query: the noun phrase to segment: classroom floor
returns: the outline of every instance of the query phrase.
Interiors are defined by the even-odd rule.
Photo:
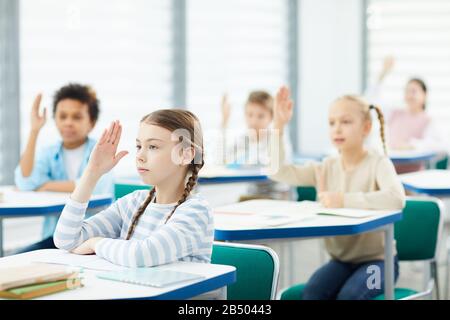
[[[289,246],[280,242],[270,243],[264,243],[271,247],[278,255],[280,260],[280,267],[279,290],[287,287],[294,283],[306,282],[310,275],[324,262],[328,259],[320,239],[309,239],[307,240],[298,240],[293,243],[292,249],[290,252]],[[18,248],[39,240],[42,218],[24,218],[22,219],[8,219],[4,221],[4,242],[5,254],[8,255]],[[207,186],[202,188],[201,192],[208,200],[212,207],[226,204],[237,201],[240,195],[245,193],[246,186],[241,184],[229,184],[227,185],[221,185]],[[396,286],[418,290],[422,290],[424,283],[424,263],[414,263],[400,262],[400,277]],[[443,241],[440,246],[439,257],[439,277],[441,300],[445,297],[446,265],[446,240],[450,232],[450,223],[447,222],[444,228],[442,236]],[[287,267],[288,257],[292,251],[293,255],[293,263],[294,269],[293,278],[289,280]]]

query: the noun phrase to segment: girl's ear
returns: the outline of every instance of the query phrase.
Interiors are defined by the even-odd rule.
[[[369,135],[372,128],[372,121],[367,120],[367,122],[366,120],[363,126],[363,131],[364,137],[367,137]]]

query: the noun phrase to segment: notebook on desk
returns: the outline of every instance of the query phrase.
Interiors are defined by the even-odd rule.
[[[135,284],[160,288],[184,282],[189,281],[202,279],[205,277],[200,275],[189,273],[170,270],[160,270],[153,268],[136,268],[138,269],[133,269],[116,272],[108,272],[97,274],[98,278]]]
[[[52,281],[64,280],[75,277],[78,273],[64,266],[60,266],[47,264],[31,264],[27,265],[4,268],[0,268],[0,292],[9,289],[34,284],[44,283]]]
[[[301,201],[301,202],[281,200],[265,200],[251,200],[223,206],[214,209],[214,213],[219,215],[218,217],[223,220],[222,216],[227,215],[231,217],[227,220],[235,219],[237,223],[241,224],[245,219],[251,222],[253,216],[264,217],[268,218],[277,216],[281,219],[271,219],[274,221],[284,222],[282,218],[288,217],[294,220],[286,223],[301,221],[304,218],[315,216],[326,215],[350,218],[366,218],[377,215],[390,213],[393,210],[372,210],[349,208],[324,208],[319,202],[311,201]],[[298,220],[295,221],[296,216]]]

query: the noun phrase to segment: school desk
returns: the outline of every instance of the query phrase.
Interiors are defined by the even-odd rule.
[[[358,218],[329,215],[320,215],[315,212],[323,211],[318,203],[309,201],[300,202],[273,200],[251,200],[249,201],[214,208],[215,230],[215,240],[223,241],[256,242],[263,240],[311,238],[345,235],[355,235],[382,229],[385,235],[385,261],[386,265],[385,276],[385,293],[386,299],[393,299],[394,289],[394,223],[402,218],[401,210],[384,211],[356,210],[362,214],[367,216]],[[292,262],[289,267],[291,276],[293,272]]]
[[[211,166],[203,168],[199,171],[198,185],[206,185],[232,183],[247,183],[269,181],[267,174],[262,169],[255,167],[251,168],[239,167]],[[121,177],[115,180],[116,184],[132,186],[145,186],[139,176],[135,176]]]
[[[431,161],[439,155],[435,152],[426,151],[404,150],[401,151],[393,150],[388,152],[389,157],[394,164],[400,164],[421,163],[425,163]]]
[[[269,179],[266,171],[261,167],[253,166],[231,165],[226,166],[206,166],[200,170],[199,177],[199,185],[212,184],[235,183],[248,183],[255,182],[268,181]]]
[[[390,150],[392,151],[388,151],[388,155],[391,160],[394,164],[425,163],[431,161],[440,155],[436,152],[421,151],[409,150],[400,151],[394,150]],[[316,156],[306,156],[296,155],[294,158],[294,163],[299,164],[303,164],[312,161],[320,162],[327,156],[338,155],[335,153],[329,153],[328,155]]]
[[[2,200],[0,203],[0,257],[3,257],[3,219],[10,218],[28,217],[52,215],[60,214],[64,207],[70,194],[66,193],[52,192],[27,192],[15,190],[15,187],[9,186],[0,186],[0,192],[2,195]],[[112,198],[108,195],[96,195],[91,198],[88,206],[89,214],[100,210],[111,204]]]
[[[423,171],[415,172],[411,173],[403,174],[399,176],[406,190],[412,191],[412,192],[431,196],[444,197],[450,196],[450,170],[425,170]]]
[[[168,299],[172,300],[179,299],[188,299],[200,296],[201,297],[212,291],[217,295],[211,298],[226,299],[226,286],[236,282],[236,270],[234,266],[189,262],[177,262],[155,267],[161,269],[185,272],[197,274],[202,276],[202,278],[179,283],[160,288],[126,283],[117,281],[105,280],[96,277],[96,274],[108,271],[116,271],[122,268],[103,259],[101,264],[97,264],[95,269],[87,267],[83,267],[82,278],[83,287],[36,298],[36,299],[67,300],[89,300],[124,299]],[[100,259],[94,255],[86,256],[81,256],[69,254],[65,251],[56,249],[49,249],[34,251],[16,255],[0,258],[0,268],[12,267],[32,263],[49,262],[49,256],[54,258],[59,252],[64,255],[63,264],[68,264],[74,266],[73,261],[80,258],[91,259]],[[61,264],[61,258],[56,261]]]
[[[399,175],[401,181],[406,190],[418,194],[437,197],[447,201],[450,196],[450,170],[435,170],[427,170],[403,174]],[[446,286],[445,293],[447,297],[449,289],[448,287],[449,283],[449,272],[448,268],[450,268],[449,262],[447,262],[446,270],[447,278],[445,284]],[[445,217],[444,219],[448,221],[449,218],[447,206],[445,209]],[[430,271],[428,265],[425,263],[424,272],[429,273]],[[450,248],[450,242],[449,243],[447,248]],[[446,240],[450,241],[450,237]]]

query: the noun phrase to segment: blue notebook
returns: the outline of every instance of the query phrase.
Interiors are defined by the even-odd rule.
[[[108,272],[97,274],[97,277],[103,279],[123,282],[140,285],[156,287],[160,288],[184,282],[194,280],[202,279],[205,277],[200,275],[189,273],[170,270],[160,270],[153,268],[138,268],[129,270]]]

